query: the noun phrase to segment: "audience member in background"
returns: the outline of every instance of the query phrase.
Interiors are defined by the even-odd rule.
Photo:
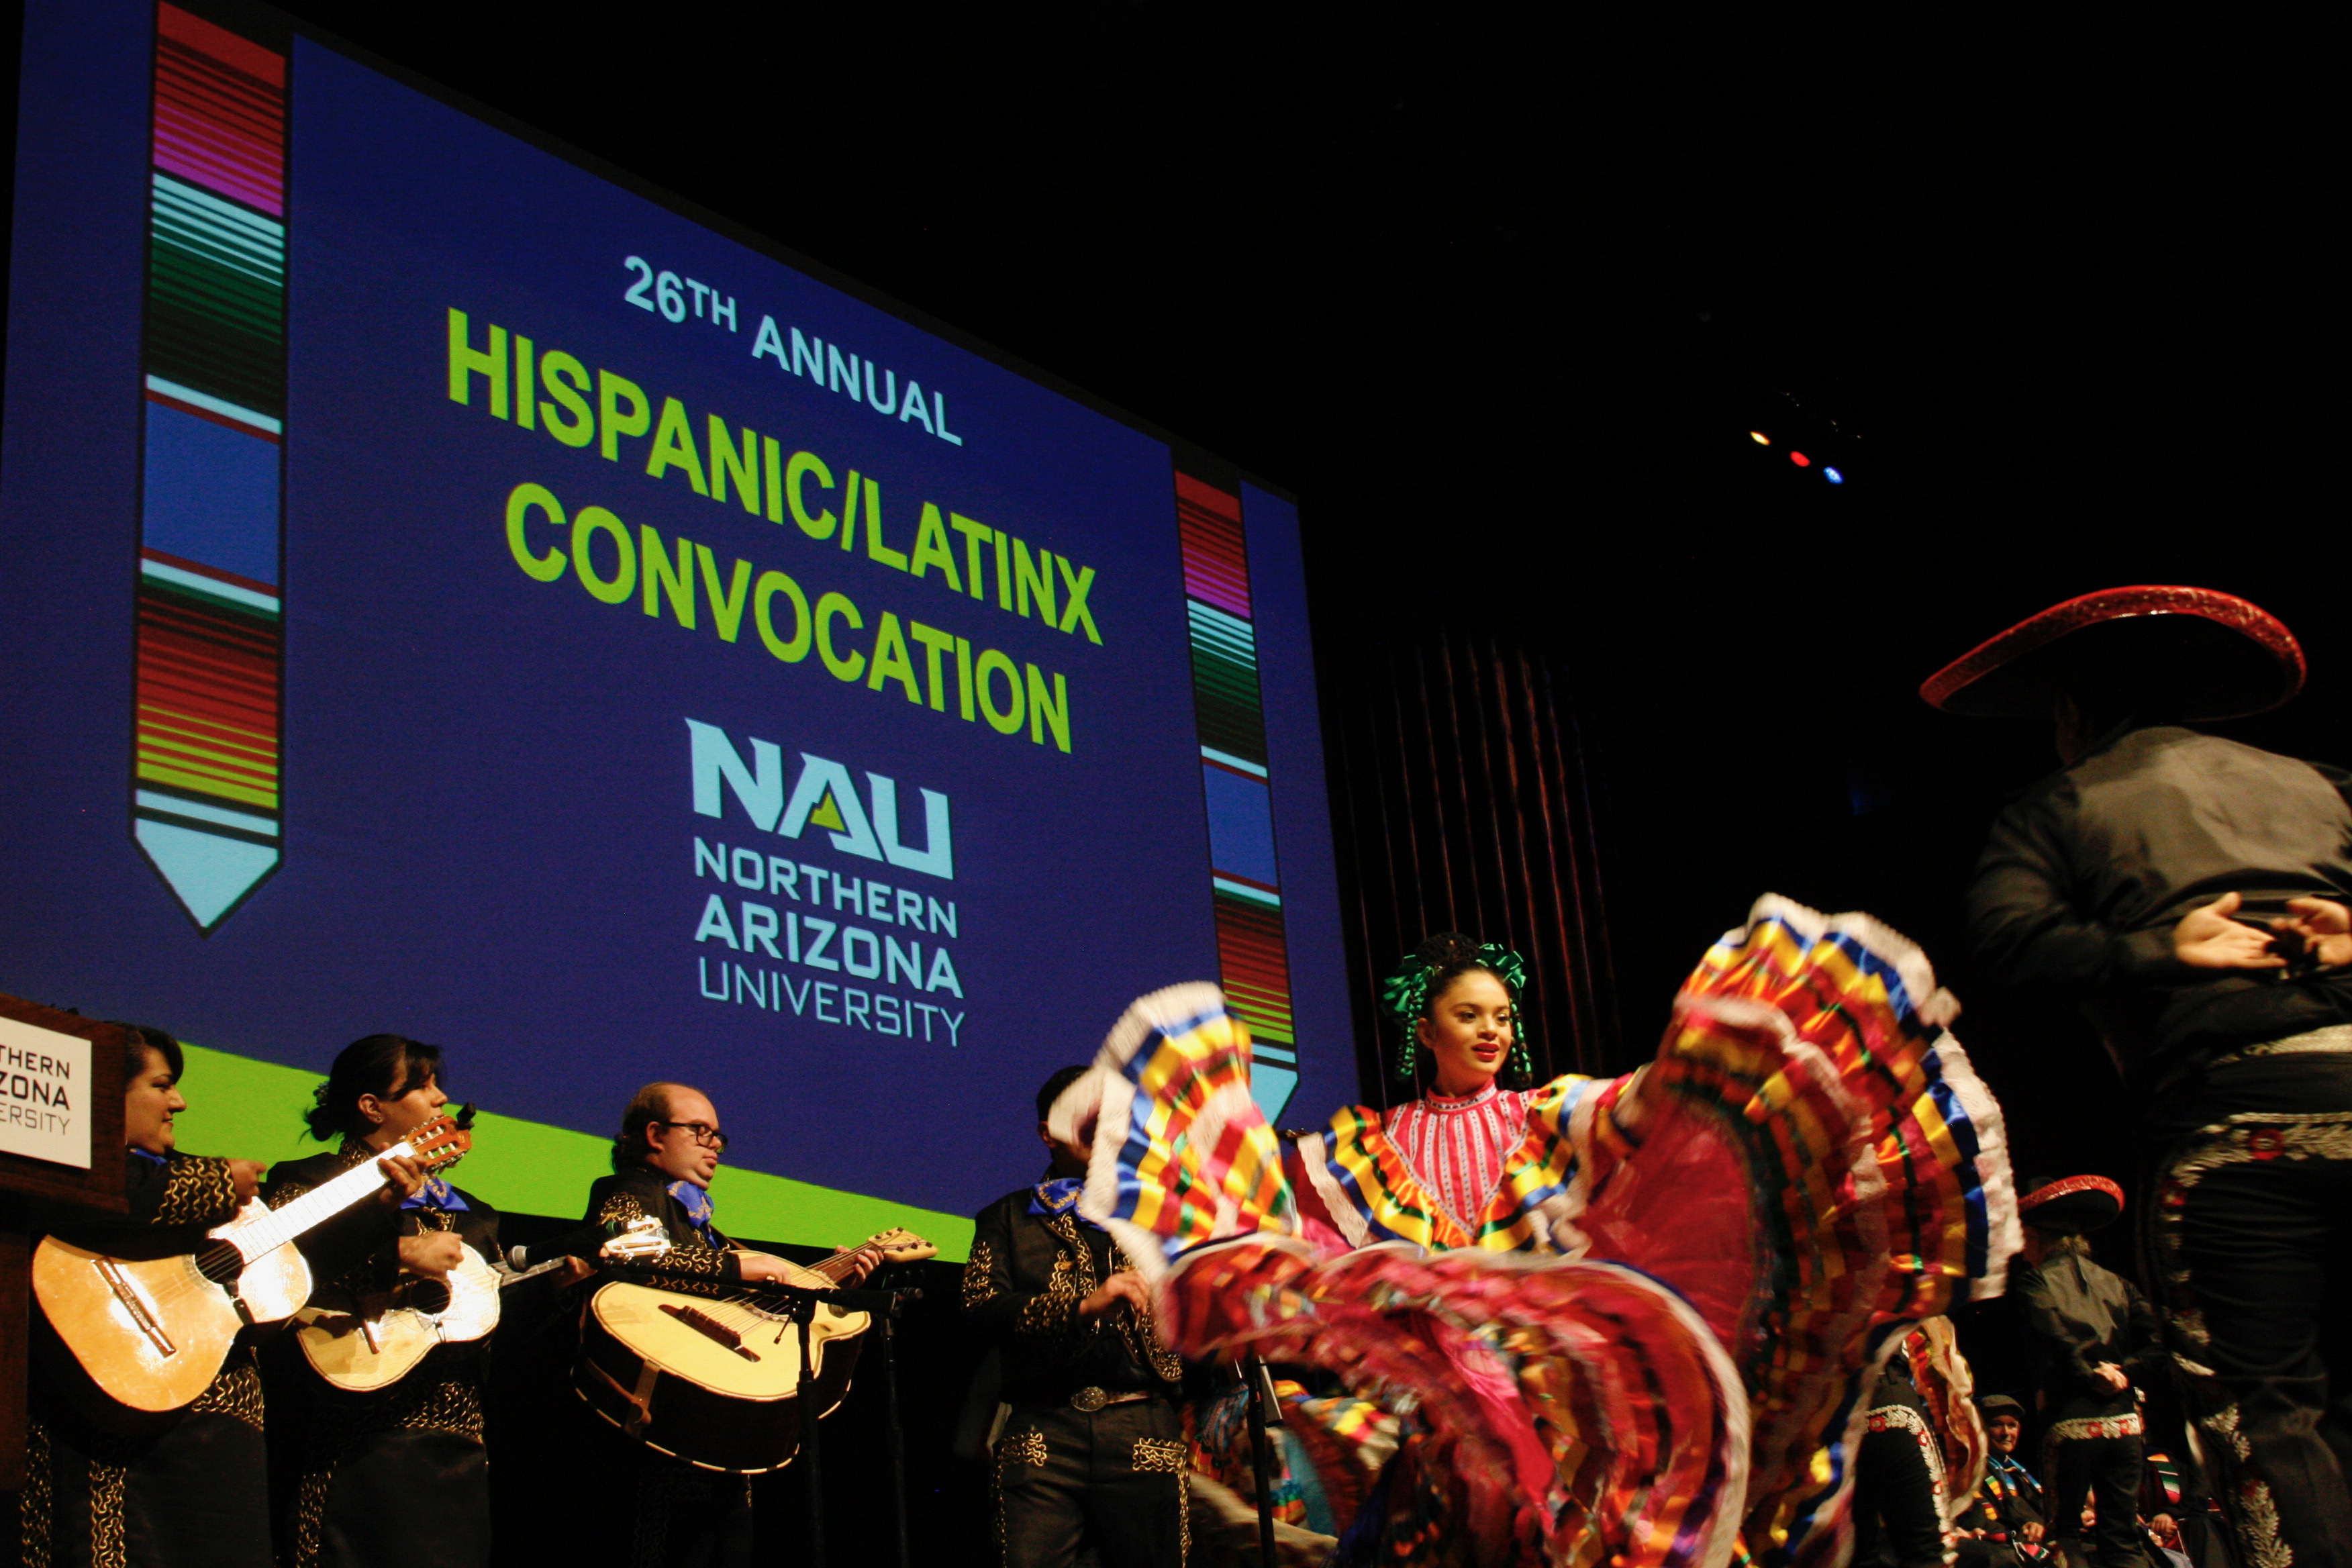
[[[2104,1177],[2085,1175],[2059,1181],[2028,1180],[2018,1207],[2025,1227],[2022,1266],[2012,1265],[2009,1293],[2018,1301],[2038,1364],[2045,1431],[2043,1462],[2054,1521],[2067,1535],[2059,1544],[2072,1563],[2083,1564],[2092,1546],[2101,1568],[2147,1568],[2147,1557],[2135,1523],[2142,1468],[2144,1424],[2135,1384],[2159,1368],[2161,1351],[2155,1311],[2133,1286],[2093,1261],[2084,1234],[2114,1221],[2123,1207],[2122,1189]],[[2065,1529],[2083,1512],[2087,1497],[2105,1521],[2095,1534]]]
[[[2147,1534],[2151,1543],[2162,1559],[2158,1568],[2194,1568],[2191,1560],[2183,1549],[2179,1527],[2174,1516],[2167,1511],[2158,1511],[2147,1519]]]
[[[2024,1410],[2019,1401],[2006,1394],[1990,1394],[1979,1401],[1990,1450],[1984,1480],[1958,1523],[1962,1535],[1957,1549],[1962,1563],[1995,1564],[2016,1561],[2042,1561],[2049,1555],[2044,1544],[2046,1500],[2043,1488],[2016,1454],[2023,1433]]]
[[[1969,897],[1969,919],[1985,958],[2008,983],[2041,988],[2085,1010],[2124,1074],[2157,1165],[2147,1230],[2177,1355],[2220,1492],[2231,1501],[2243,1562],[2316,1568],[2352,1563],[2352,1337],[2342,1262],[2352,1245],[2352,775],[2183,727],[2277,707],[2302,688],[2305,656],[2287,627],[2250,602],[2196,587],[2145,586],[2105,590],[2053,607],[1983,644],[1928,679],[1921,694],[1939,709],[2052,723],[2063,768],[2020,795],[1995,822]]]

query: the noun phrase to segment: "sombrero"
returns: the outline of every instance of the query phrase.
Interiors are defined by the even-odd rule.
[[[2307,670],[2301,647],[2284,623],[2247,600],[2217,591],[2187,586],[2138,585],[2103,590],[2056,605],[1995,636],[1936,673],[1919,689],[1930,706],[1965,715],[2046,718],[2058,693],[2092,687],[2150,702],[2167,717],[2187,721],[2242,716],[2279,706],[2301,689]]]
[[[2030,1189],[2018,1201],[2019,1217],[2023,1224],[2043,1231],[2064,1235],[2080,1235],[2109,1224],[2120,1215],[2125,1205],[2125,1194],[2116,1183],[2099,1175],[2080,1175],[2054,1181],[2037,1179],[2025,1184]]]

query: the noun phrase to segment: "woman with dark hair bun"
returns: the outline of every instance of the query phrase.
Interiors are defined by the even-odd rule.
[[[487,1342],[441,1343],[391,1386],[361,1395],[339,1389],[317,1374],[288,1336],[272,1358],[273,1383],[286,1394],[300,1459],[288,1541],[293,1568],[479,1568],[489,1562],[489,1508],[481,1422]],[[351,1306],[382,1297],[409,1277],[443,1279],[472,1252],[487,1266],[499,1260],[497,1212],[482,1200],[436,1176],[416,1172],[414,1183],[386,1191],[387,1203],[360,1205],[311,1231],[300,1244],[313,1268],[315,1303]],[[278,1207],[394,1146],[445,1109],[440,1047],[381,1033],[358,1040],[340,1052],[304,1117],[310,1137],[338,1148],[273,1167],[263,1195]],[[412,1499],[430,1515],[427,1529],[394,1529],[383,1512],[385,1499]]]
[[[1286,1401],[1293,1494],[1320,1499],[1346,1564],[1601,1563],[1719,1568],[1738,1556],[1783,1568],[1837,1560],[1847,1545],[1855,1403],[1880,1349],[1963,1296],[1997,1293],[2019,1236],[2000,1112],[1945,1026],[1958,1010],[1916,947],[1864,914],[1824,915],[1769,895],[1705,955],[1681,990],[1655,1058],[1618,1079],[1568,1076],[1528,1087],[1518,955],[1451,931],[1421,943],[1381,984],[1382,1008],[1403,1027],[1394,1070],[1420,1091],[1402,1106],[1343,1109],[1322,1132],[1277,1141],[1249,1095],[1249,1039],[1213,985],[1177,985],[1136,1002],[1049,1117],[1052,1132],[1092,1150],[1079,1211],[1106,1228],[1154,1284],[1158,1319],[1185,1357],[1228,1362],[1250,1352],[1335,1373],[1349,1394]],[[1219,1478],[1248,1486],[1245,1461]]]

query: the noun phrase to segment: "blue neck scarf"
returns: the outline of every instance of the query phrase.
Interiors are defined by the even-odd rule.
[[[1075,1210],[1085,1179],[1081,1177],[1051,1178],[1040,1183],[1034,1190],[1028,1211],[1032,1215],[1049,1218],[1068,1215],[1092,1228],[1102,1228]]]
[[[714,1206],[707,1190],[682,1179],[668,1184],[666,1190],[685,1210],[689,1222],[707,1246],[717,1248],[719,1245],[712,1230]]]
[[[401,1204],[402,1210],[418,1210],[426,1209],[453,1213],[468,1211],[469,1205],[450,1184],[436,1176],[428,1176],[423,1187]]]
[[[127,1146],[127,1152],[130,1155],[148,1162],[159,1167],[166,1167],[170,1163],[168,1157],[157,1154],[137,1146]]]

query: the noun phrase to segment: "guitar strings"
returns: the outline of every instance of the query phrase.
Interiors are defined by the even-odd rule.
[[[157,1310],[216,1291],[236,1299],[236,1284],[212,1280],[194,1262],[217,1245],[232,1246],[243,1259],[240,1274],[323,1221],[355,1206],[366,1198],[344,1198],[329,1205],[322,1201],[342,1184],[362,1185],[352,1179],[374,1168],[360,1165],[303,1194],[278,1209],[265,1209],[260,1215],[225,1226],[226,1235],[206,1237],[207,1246],[185,1257],[192,1266],[189,1271],[158,1286],[142,1279],[138,1280]],[[380,1158],[404,1154],[427,1161],[429,1169],[439,1169],[463,1154],[442,1152],[422,1154],[406,1140]],[[311,1207],[323,1210],[318,1216],[289,1228],[286,1220]],[[253,1251],[236,1244],[239,1237],[270,1238]],[[389,1185],[378,1173],[377,1190]]]

